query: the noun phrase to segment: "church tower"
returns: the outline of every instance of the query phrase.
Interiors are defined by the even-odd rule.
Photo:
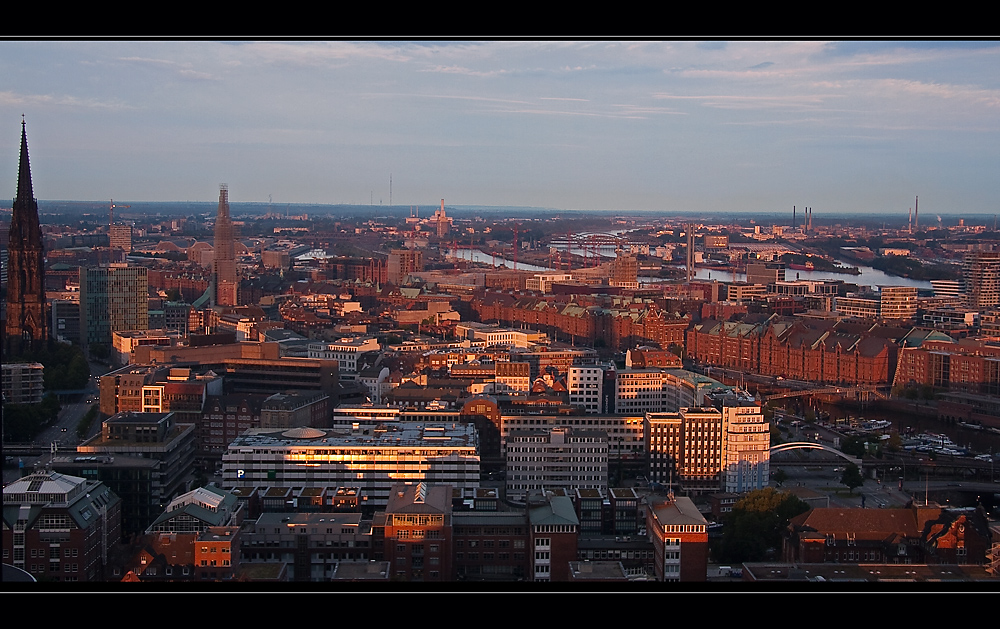
[[[230,215],[230,209],[228,199],[228,187],[224,183],[220,187],[220,194],[218,210],[214,233],[212,306],[238,306],[238,296],[239,286],[235,256],[235,246],[234,231]]]
[[[22,132],[17,192],[17,197],[13,200],[8,249],[8,282],[6,312],[6,344],[5,351],[9,354],[17,354],[25,350],[44,346],[48,339],[44,277],[44,252],[38,214],[37,202],[33,195],[24,119],[22,122]]]

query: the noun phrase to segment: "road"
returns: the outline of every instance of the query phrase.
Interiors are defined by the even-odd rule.
[[[43,444],[50,447],[54,444],[61,451],[69,450],[74,451],[81,441],[77,436],[76,427],[93,404],[99,404],[99,391],[98,378],[109,370],[107,366],[91,362],[91,377],[87,385],[85,394],[79,395],[79,399],[63,401],[61,409],[55,422],[41,431],[33,441],[37,444]],[[15,460],[11,466],[5,465],[3,471],[3,485],[7,484],[21,476]],[[31,471],[38,457],[23,457],[24,469]],[[87,439],[100,431],[100,422],[95,421],[86,437]]]

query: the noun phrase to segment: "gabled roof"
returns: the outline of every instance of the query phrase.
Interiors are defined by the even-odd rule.
[[[846,538],[850,533],[857,539],[884,541],[889,541],[898,536],[915,539],[920,537],[921,532],[918,528],[914,510],[910,509],[871,509],[849,508],[816,508],[792,519],[789,526],[801,533],[813,532],[820,536],[833,535],[838,538]]]
[[[528,508],[528,518],[532,526],[543,525],[570,525],[579,526],[579,521],[572,500],[567,496],[550,496],[544,504]]]

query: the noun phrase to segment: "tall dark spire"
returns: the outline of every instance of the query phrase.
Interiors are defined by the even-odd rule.
[[[6,331],[6,350],[17,353],[31,346],[39,346],[48,340],[48,331],[44,282],[44,251],[39,223],[37,202],[33,193],[27,145],[25,122],[22,117],[22,132],[17,194],[13,201],[8,250],[8,281]]]
[[[28,150],[26,136],[26,126],[25,121],[22,116],[22,132],[18,180],[17,189],[17,200],[26,203],[32,203],[35,201],[33,193]]]

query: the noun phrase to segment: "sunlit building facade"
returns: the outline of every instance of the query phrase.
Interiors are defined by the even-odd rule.
[[[452,485],[470,498],[479,485],[480,461],[477,432],[472,424],[395,424],[354,430],[324,430],[306,427],[289,429],[251,429],[235,440],[223,456],[223,477],[225,486],[279,485],[313,487],[349,485],[361,488],[377,508],[386,506],[392,484],[400,482],[422,482]]]

